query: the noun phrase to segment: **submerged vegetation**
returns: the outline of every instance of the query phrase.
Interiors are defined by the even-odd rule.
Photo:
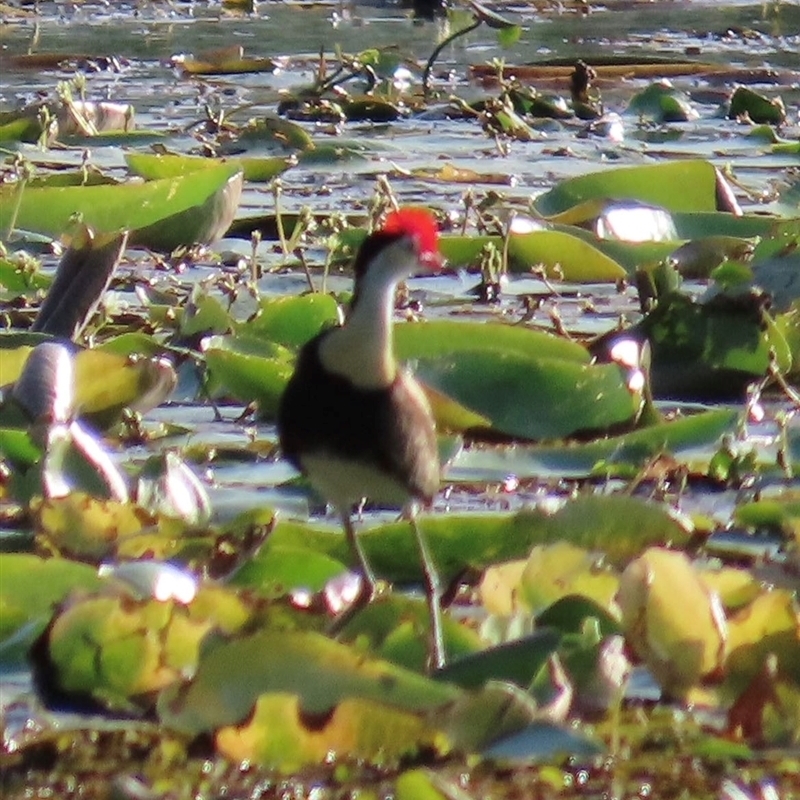
[[[397,10],[273,4],[260,8],[146,5],[134,27],[123,11],[110,14],[117,28],[100,50],[78,25],[94,6],[3,8],[0,233],[0,783],[4,797],[170,798],[391,797],[401,800],[561,797],[787,797],[800,791],[800,542],[798,534],[800,209],[798,89],[799,9],[783,2],[724,10],[693,4],[667,16],[635,2],[605,7],[441,8],[423,26]],[[398,293],[394,348],[422,382],[436,417],[444,472],[440,494],[420,522],[446,591],[445,668],[426,673],[427,615],[414,534],[393,511],[364,507],[361,542],[386,590],[331,637],[328,623],[357,591],[350,549],[319,498],[279,456],[273,419],[300,345],[339,318],[350,294],[349,260],[368,230],[399,205],[425,205],[437,214],[446,269],[441,275],[412,279]],[[259,48],[232,44],[234,30],[270,39]],[[643,57],[641,36],[660,32],[660,51]],[[57,11],[75,40],[58,38]]]

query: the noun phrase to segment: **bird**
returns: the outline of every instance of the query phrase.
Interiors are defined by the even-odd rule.
[[[439,577],[427,542],[416,520],[419,505],[430,505],[439,489],[441,472],[433,413],[421,385],[396,359],[393,349],[393,313],[397,283],[416,273],[434,271],[443,264],[438,245],[438,228],[433,213],[421,207],[402,207],[389,212],[382,226],[365,237],[354,259],[354,291],[343,323],[324,329],[300,348],[293,372],[278,405],[277,428],[281,453],[339,513],[346,538],[362,574],[362,589],[353,607],[360,608],[375,595],[376,579],[354,527],[353,512],[366,499],[385,506],[404,508],[414,532],[421,558],[430,617],[429,668],[443,667],[445,661]]]

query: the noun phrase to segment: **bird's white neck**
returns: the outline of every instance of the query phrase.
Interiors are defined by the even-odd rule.
[[[380,261],[370,267],[359,282],[357,300],[342,327],[334,330],[323,339],[320,348],[320,359],[327,370],[343,377],[359,388],[368,389],[385,388],[393,382],[397,373],[397,365],[393,351],[392,323],[395,293],[398,281],[410,275],[417,266],[417,259],[412,256],[407,245],[391,245],[379,253]]]
[[[393,382],[397,370],[397,366],[393,351],[392,320],[394,304],[395,283],[372,292],[370,287],[364,287],[360,293],[357,305],[352,309],[343,326],[331,332],[323,341],[320,348],[320,357],[326,369],[345,378],[358,388],[371,389],[385,388]]]

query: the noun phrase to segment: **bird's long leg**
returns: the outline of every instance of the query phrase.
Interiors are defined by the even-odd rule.
[[[342,512],[341,516],[346,538],[351,550],[357,557],[361,573],[364,580],[367,597],[370,598],[374,595],[377,581],[375,575],[367,558],[362,545],[355,529],[350,510]]]
[[[375,595],[376,587],[376,579],[356,532],[351,515],[348,510],[341,513],[341,517],[347,541],[351,550],[357,557],[362,580],[359,592],[347,609],[339,614],[328,627],[328,633],[335,636],[344,628],[360,609],[367,605]]]
[[[419,548],[425,581],[426,595],[430,613],[429,669],[437,669],[443,667],[446,662],[441,604],[442,588],[440,578],[425,537],[418,523],[416,509],[412,505],[409,510],[409,517]]]

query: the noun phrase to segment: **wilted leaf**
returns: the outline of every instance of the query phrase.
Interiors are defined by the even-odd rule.
[[[193,674],[198,662],[201,641],[215,627],[232,634],[247,620],[247,612],[237,599],[224,603],[220,591],[212,587],[208,598],[203,598],[203,588],[190,606],[171,601],[145,600],[137,601],[122,593],[83,598],[70,603],[57,615],[46,633],[47,654],[50,663],[48,668],[58,689],[66,694],[86,695],[112,708],[129,709],[137,702],[146,708],[152,703],[154,693]],[[223,611],[217,619],[217,606]]]
[[[728,656],[725,662],[725,679],[722,690],[725,697],[736,697],[744,688],[763,669],[769,655],[776,657],[778,675],[800,687],[800,614],[795,593],[778,589],[770,591],[763,591],[753,601],[730,616],[728,623]]]
[[[156,525],[157,516],[141,507],[130,504],[94,498],[79,492],[74,492],[66,496],[42,500],[36,509],[36,529],[41,549],[98,562],[116,552],[122,541]]]
[[[679,696],[721,670],[725,659],[727,640],[727,626],[719,598],[703,581],[685,554],[653,547],[628,566],[621,576],[618,602],[622,612],[622,624],[628,643],[649,668],[664,689]]]
[[[252,714],[242,726],[224,726],[216,733],[215,742],[220,753],[233,761],[246,761],[290,771],[308,763],[320,763],[332,757],[349,757],[387,765],[396,764],[402,757],[415,755],[420,749],[434,747],[437,730],[420,715],[407,710],[393,707],[377,700],[359,697],[344,697],[325,713],[312,715],[304,709],[301,696],[287,692],[264,692],[257,697]]]
[[[605,610],[618,613],[614,599],[620,580],[613,570],[604,566],[597,556],[564,541],[546,545],[540,545],[534,548],[529,557],[520,579],[518,594],[520,600],[532,613],[537,614],[558,600],[570,595],[579,595],[594,601]]]

